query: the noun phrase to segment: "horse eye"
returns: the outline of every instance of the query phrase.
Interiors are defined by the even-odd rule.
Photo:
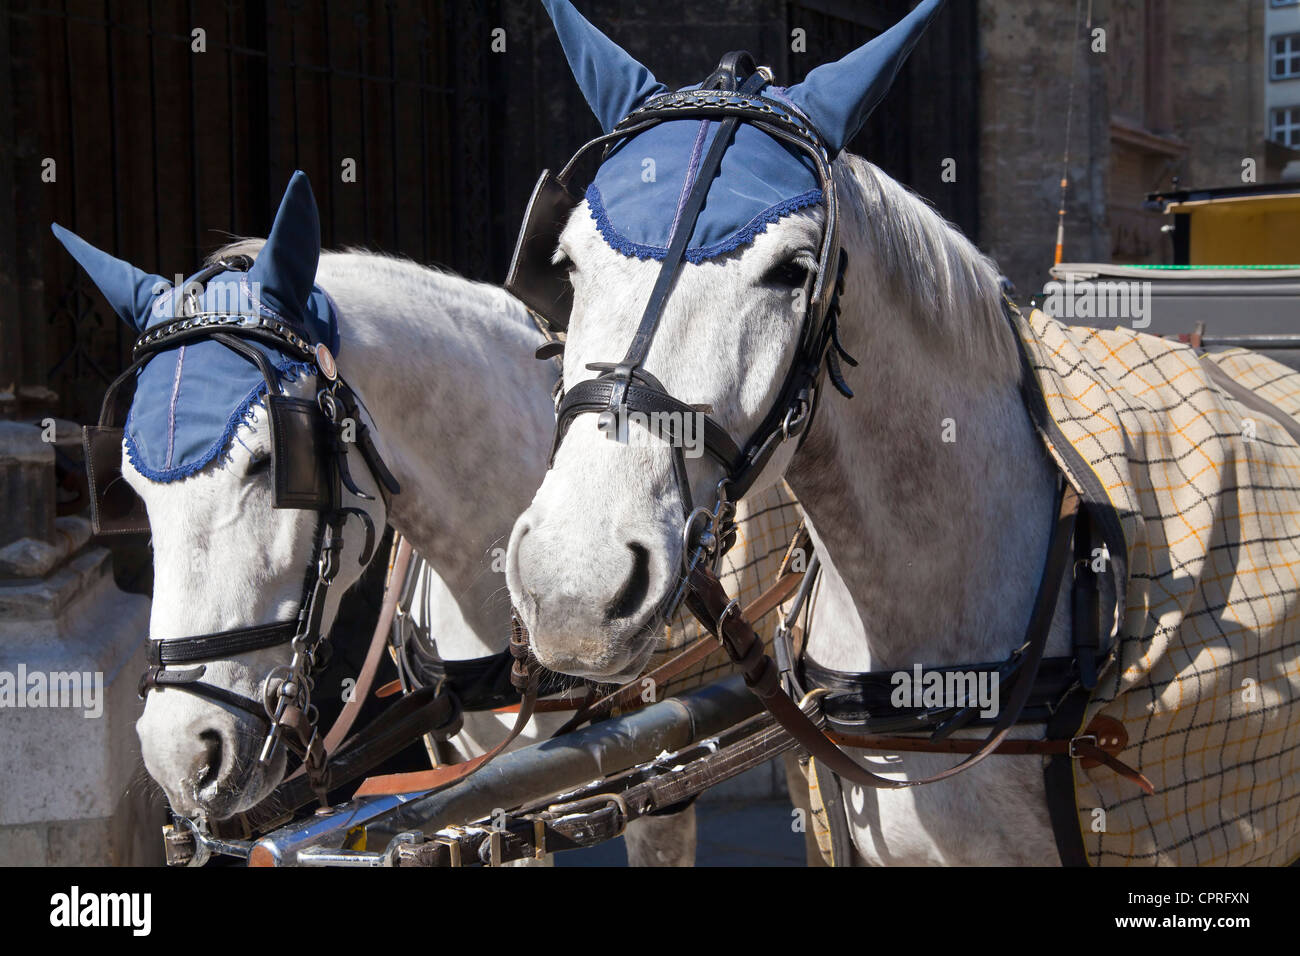
[[[809,272],[808,268],[796,260],[789,260],[778,264],[767,271],[763,277],[763,284],[774,285],[790,288],[802,288],[806,283]]]
[[[271,460],[269,455],[266,455],[252,459],[245,473],[245,477],[253,477],[267,470]]]

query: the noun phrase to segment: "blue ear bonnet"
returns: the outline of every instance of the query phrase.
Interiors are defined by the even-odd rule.
[[[621,253],[640,258],[663,258],[698,166],[720,123],[673,119],[649,128],[622,144],[604,161],[585,196],[604,241]],[[687,245],[686,260],[695,263],[733,251],[786,215],[823,200],[811,160],[752,126],[741,125],[714,181]],[[916,43],[945,0],[922,0],[896,25],[839,60],[815,67],[802,82],[787,89],[769,86],[761,94],[802,115],[834,156],[857,132],[889,88]],[[578,85],[606,133],[635,108],[668,91],[649,71],[588,21],[566,0],[543,0]]]
[[[267,240],[248,272],[229,270],[212,274],[201,287],[187,282],[177,291],[161,276],[149,274],[98,249],[59,225],[52,228],[57,238],[79,262],[120,317],[141,334],[176,317],[183,297],[192,300],[182,314],[260,315],[285,323],[313,345],[324,343],[335,356],[341,347],[335,310],[327,294],[313,283],[320,255],[319,217],[307,177],[300,170],[291,177]],[[147,479],[168,483],[195,474],[225,451],[268,387],[257,365],[217,341],[201,338],[154,354],[136,374],[136,389],[125,428],[126,451],[130,461]],[[257,340],[244,341],[267,356],[282,380],[294,380],[316,368]]]
[[[663,259],[680,209],[690,191],[696,171],[720,126],[718,121],[674,120],[653,126],[620,145],[600,167],[586,194],[590,212],[607,244],[621,253],[643,259]],[[686,259],[694,264],[735,250],[788,214],[823,201],[811,159],[753,126],[743,125],[735,132],[734,147],[724,154],[721,168],[709,191],[687,247]],[[788,109],[792,104],[782,99],[779,103]]]
[[[150,480],[169,483],[199,472],[228,448],[239,425],[250,418],[253,408],[263,400],[267,385],[256,365],[220,343],[204,338],[155,355],[138,373],[136,390],[125,427],[126,451],[133,466]],[[223,272],[209,280],[200,299],[201,311],[258,313],[283,320],[314,344],[324,343],[336,357],[340,346],[336,314],[328,295],[315,285],[299,315],[292,316],[276,312],[263,297],[256,302],[248,273]],[[286,382],[315,371],[313,364],[298,361],[259,341],[244,340],[264,353]],[[145,330],[175,317],[175,293],[166,294],[151,313]]]

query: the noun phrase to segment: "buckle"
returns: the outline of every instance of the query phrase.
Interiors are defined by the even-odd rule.
[[[802,432],[807,420],[808,403],[802,396],[796,403],[788,408],[781,427],[783,441],[787,441],[792,437],[798,436]]]
[[[1068,756],[1072,759],[1083,759],[1083,755],[1077,753],[1075,748],[1077,743],[1084,742],[1090,742],[1095,748],[1097,745],[1097,738],[1095,734],[1086,734],[1070,739],[1068,746]]]
[[[540,815],[541,821],[553,821],[569,814],[588,812],[594,812],[611,807],[618,812],[619,829],[615,836],[621,836],[626,830],[630,816],[626,801],[621,793],[599,793],[592,796],[562,803],[551,804]]]
[[[739,599],[733,598],[728,603],[718,617],[716,623],[716,635],[720,645],[724,647],[726,646],[725,640],[723,634],[723,625],[726,619],[735,611],[739,611]]]

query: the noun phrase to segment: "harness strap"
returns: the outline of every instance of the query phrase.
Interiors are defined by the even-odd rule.
[[[685,261],[685,252],[698,217],[725,153],[742,121],[740,116],[732,115],[723,120],[698,171],[696,179],[678,218],[678,224],[647,302],[642,318],[616,374],[626,380],[631,371],[644,361],[673,285]],[[767,82],[766,76],[756,71],[745,80],[739,91],[743,95],[756,94]],[[734,73],[730,74],[730,82],[734,84]]]
[[[210,661],[284,644],[292,640],[297,632],[299,621],[295,619],[248,627],[242,627],[201,635],[149,641],[146,650],[147,661],[152,665],[161,666]]]
[[[619,387],[617,383],[603,377],[579,382],[567,391],[561,405],[551,453],[552,462],[572,420],[580,414],[606,411],[616,400],[615,393]],[[683,417],[696,414],[698,409],[678,400],[660,389],[639,385],[634,382],[623,388],[620,397],[622,406],[649,416],[655,413],[677,414]],[[706,413],[703,417],[704,429],[704,448],[729,474],[742,464],[742,452],[723,427]],[[670,434],[659,436],[670,442],[679,436]],[[669,418],[666,424],[671,428],[673,419]]]
[[[717,577],[706,567],[693,568],[687,604],[704,626],[714,633],[742,672],[747,685],[788,733],[823,766],[856,784],[879,789],[904,789],[947,779],[986,759],[1002,744],[1025,707],[1042,659],[1061,584],[1071,552],[1071,535],[1080,499],[1067,481],[1063,483],[1043,572],[1023,647],[1021,670],[1009,701],[989,735],[969,757],[954,766],[929,777],[912,780],[894,780],[876,775],[858,765],[811,721],[782,688],[778,668],[766,654],[751,625],[729,600]]]
[[[995,717],[980,718],[977,705],[928,707],[896,706],[892,698],[896,693],[895,670],[856,672],[836,670],[805,659],[799,663],[803,686],[827,690],[821,706],[829,728],[846,733],[867,733],[916,732],[941,729],[944,737],[959,728],[952,724],[994,723]],[[1022,721],[1047,721],[1059,702],[1080,679],[1075,657],[1044,657],[1021,716]],[[1024,658],[1021,654],[999,663],[982,663],[928,668],[931,673],[958,671],[979,675],[996,675],[1000,697],[1005,700],[1019,677]]]
[[[203,665],[178,671],[169,671],[156,664],[147,668],[140,678],[138,693],[142,700],[150,689],[178,689],[209,700],[215,703],[235,708],[251,715],[265,725],[269,725],[269,719],[263,705],[227,688],[200,682],[199,678],[205,673],[207,667]]]
[[[350,697],[323,740],[327,754],[333,754],[346,737],[354,723],[369,693],[379,666],[396,610],[397,600],[411,560],[412,550],[409,540],[404,537],[397,544],[380,614],[360,673]],[[292,776],[296,776],[304,771],[300,766]]]
[[[502,753],[523,731],[534,714],[537,702],[540,673],[529,659],[527,633],[515,618],[510,641],[510,652],[514,660],[511,673],[512,681],[522,696],[519,712],[510,733],[487,753],[465,762],[418,772],[393,774],[367,778],[356,792],[353,798],[384,794],[388,795],[433,791],[465,778],[481,769]]]
[[[1145,776],[1116,757],[1127,745],[1127,734],[1116,734],[1112,726],[1117,722],[1104,717],[1098,717],[1091,722],[1081,735],[1068,739],[1007,739],[998,744],[993,752],[1002,755],[1065,755],[1085,761],[1085,767],[1091,761],[1105,765],[1153,796],[1154,787]],[[947,738],[941,739],[883,735],[856,735],[827,730],[824,736],[833,743],[842,747],[890,753],[907,752],[965,754],[977,753],[983,744],[980,740]]]

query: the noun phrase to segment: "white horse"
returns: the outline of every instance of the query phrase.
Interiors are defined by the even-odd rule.
[[[553,366],[532,356],[544,339],[522,306],[503,290],[398,258],[363,251],[321,253],[314,278],[335,304],[341,335],[340,371],[365,404],[385,460],[403,488],[386,516],[366,468],[353,464],[353,478],[377,500],[361,503],[379,529],[386,520],[429,560],[437,574],[432,601],[438,651],[448,661],[484,656],[504,650],[510,631],[510,605],[494,557],[545,470],[553,417]],[[144,500],[150,520],[156,574],[149,635],[154,641],[282,620],[295,614],[312,548],[315,515],[307,511],[274,509],[266,463],[271,447],[266,409],[258,403],[239,427],[224,456],[183,480],[164,483],[147,478],[123,455],[123,475]],[[181,691],[153,690],[137,725],[146,767],[177,813],[223,819],[247,810],[268,796],[285,775],[284,749],[267,769],[257,759],[265,731],[247,714]],[[626,833],[632,865],[691,865],[695,856],[695,817],[692,809],[639,822]],[[288,647],[274,647],[207,664],[204,681],[259,700],[266,674],[289,659]],[[482,711],[466,714],[463,732],[451,742],[464,758],[481,754],[504,737],[513,718]],[[322,629],[328,633],[341,596],[360,576],[361,532],[351,521]],[[537,714],[514,747],[546,739],[569,717],[566,713]],[[213,258],[262,254],[263,240],[242,240],[219,251]],[[284,393],[312,397],[307,381],[285,381]],[[166,396],[137,396],[137,401],[166,401]]]
[[[1055,473],[1022,405],[1016,343],[1003,315],[996,267],[921,200],[856,155],[841,152],[832,167],[849,267],[841,299],[840,336],[847,351],[866,360],[852,380],[858,397],[848,402],[826,389],[804,443],[785,442],[754,487],[759,491],[784,475],[815,528],[815,543],[827,564],[806,653],[825,666],[854,670],[912,667],[913,662],[1001,660],[1019,643],[1037,588],[1054,513]],[[603,680],[635,669],[662,622],[659,611],[678,584],[682,564],[681,505],[666,442],[619,445],[606,440],[591,414],[574,418],[551,469],[512,532],[506,572],[512,595],[542,663],[565,672]],[[737,441],[751,435],[774,405],[797,346],[801,316],[790,309],[790,296],[816,264],[825,208],[817,204],[778,219],[734,251],[682,267],[643,365],[678,401],[706,407]],[[1048,818],[1040,757],[996,757],[951,780],[918,789],[871,792],[845,788],[855,848],[868,863],[1051,864],[1060,862]],[[612,249],[586,200],[571,214],[555,258],[567,265],[575,293],[564,363],[565,388],[597,374],[589,366],[624,354],[661,266]],[[565,3],[550,4],[571,63],[577,55],[615,57]],[[621,70],[641,85],[635,89],[584,89],[599,116],[607,96],[614,121],[651,85],[643,66]],[[886,763],[861,758],[875,770],[914,778],[953,764],[952,757],[911,755]],[[708,458],[692,464],[691,490],[696,501],[709,501],[723,470]],[[1062,654],[1068,648],[1069,613],[1061,601],[1045,653]],[[638,608],[613,613],[626,579],[648,576]],[[958,442],[940,440],[946,420],[958,422]],[[638,572],[631,545],[648,552],[648,570]],[[849,104],[862,94],[855,89],[820,102]]]
[[[859,378],[856,400],[824,400],[800,455],[774,464],[772,478],[783,473],[807,514],[824,567],[806,653],[824,666],[848,670],[910,668],[913,661],[996,660],[1008,655],[1007,636],[1022,633],[1038,583],[1053,513],[1055,474],[1023,409],[1014,341],[1001,311],[997,269],[926,205],[867,162],[847,154],[836,162],[843,242],[853,264],[841,301],[841,337],[853,354],[890,356]],[[627,540],[651,541],[652,582],[641,609],[650,615],[676,581],[673,571],[681,563],[680,514],[665,450],[611,445],[589,417],[574,422],[546,479],[513,530],[507,575],[539,658],[549,666],[596,678],[618,673],[641,656],[658,622],[644,614],[610,623],[603,612],[622,582],[598,569]],[[669,391],[688,402],[709,404],[733,434],[746,434],[773,403],[798,330],[787,322],[786,303],[761,281],[775,266],[804,260],[821,232],[820,211],[783,219],[734,258],[687,267],[680,276],[647,365]],[[1039,757],[998,757],[950,781],[916,789],[846,793],[856,848],[871,863],[1057,863]],[[627,340],[658,266],[625,258],[606,245],[583,207],[565,229],[560,248],[575,264],[575,305],[566,354],[566,387]],[[912,754],[883,767],[910,777],[926,775],[953,763],[952,757]],[[1046,653],[1067,651],[1069,614],[1059,614]],[[938,440],[944,419],[959,416],[962,439],[953,445]],[[703,467],[695,488],[705,497],[721,475]],[[586,590],[587,601],[550,599]]]

